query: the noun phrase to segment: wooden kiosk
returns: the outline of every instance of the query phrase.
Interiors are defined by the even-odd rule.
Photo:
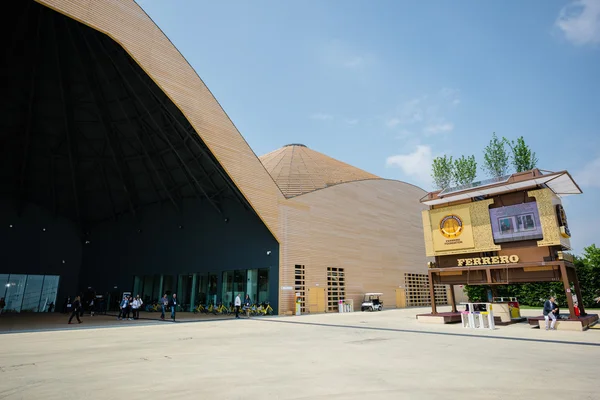
[[[454,285],[502,285],[518,283],[562,281],[567,297],[570,318],[557,322],[557,329],[570,329],[583,330],[598,320],[598,316],[586,314],[582,303],[578,304],[580,315],[576,315],[573,293],[581,300],[581,291],[573,261],[573,256],[565,252],[570,250],[570,232],[565,212],[561,203],[561,197],[583,193],[567,171],[551,172],[534,170],[429,193],[420,201],[430,207],[422,213],[427,257],[434,257],[435,261],[429,263],[429,282],[433,312],[416,316],[420,321],[443,323],[458,322],[462,319],[455,306]],[[438,284],[450,285],[451,313],[437,313],[433,286]],[[532,318],[529,322],[538,326],[540,318]]]

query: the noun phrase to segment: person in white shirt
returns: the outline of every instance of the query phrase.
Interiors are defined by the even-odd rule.
[[[545,321],[545,330],[554,330],[556,322],[556,314],[558,310],[558,307],[555,302],[555,298],[551,295],[548,300],[544,303],[543,313]],[[551,320],[550,327],[549,324],[549,320]]]
[[[241,305],[241,299],[239,295],[240,294],[238,294],[235,299],[234,303],[235,309],[235,318],[239,319],[239,312]]]
[[[139,293],[133,301],[132,304],[133,315],[133,319],[139,319],[139,311],[143,304],[143,302],[141,299]]]

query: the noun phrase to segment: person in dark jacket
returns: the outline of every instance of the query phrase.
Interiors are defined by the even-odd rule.
[[[72,323],[73,316],[77,318],[78,323],[82,323],[82,322],[79,317],[79,314],[82,308],[80,296],[76,296],[76,297],[72,304],[72,312],[68,322],[68,325]]]
[[[166,294],[165,293],[159,303],[161,307],[161,317],[160,315],[161,320],[164,320],[165,318],[165,311],[169,304],[169,300]]]
[[[553,330],[556,322],[557,317],[558,307],[555,302],[555,298],[551,295],[548,300],[544,303],[543,313],[545,321],[545,330]],[[550,327],[549,324],[549,320],[551,320]]]
[[[169,305],[171,308],[171,317],[174,322],[175,320],[177,304],[177,296],[174,292],[170,301],[169,300]]]
[[[128,314],[129,300],[128,296],[124,295],[122,300],[120,303],[119,308],[120,306],[120,311],[118,316],[118,320],[122,320],[121,319],[125,320]]]

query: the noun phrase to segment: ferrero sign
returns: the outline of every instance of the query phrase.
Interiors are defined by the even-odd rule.
[[[507,256],[503,256],[483,257],[475,258],[457,259],[458,266],[471,266],[486,265],[505,264],[518,263],[519,259],[518,255],[511,255]]]

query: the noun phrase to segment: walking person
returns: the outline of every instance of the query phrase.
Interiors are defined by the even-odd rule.
[[[556,321],[556,314],[558,310],[558,306],[556,305],[554,296],[550,296],[546,301],[544,305],[543,313],[545,321],[545,330],[554,330],[555,325]],[[549,327],[549,320],[552,320],[550,324]]]
[[[239,312],[241,305],[241,299],[239,295],[239,293],[234,300],[235,312],[235,318],[237,319],[241,318],[239,316]]]
[[[172,296],[172,297],[169,303],[169,304],[171,308],[171,317],[174,322],[175,320],[177,304],[177,296],[174,292]]]
[[[243,305],[243,307],[246,313],[248,318],[250,317],[250,312],[252,304],[249,294],[246,294]]]
[[[93,298],[92,298],[89,303],[88,307],[90,312],[90,315],[93,317],[95,314],[95,302]]]
[[[76,296],[75,299],[72,304],[72,312],[68,322],[68,324],[71,324],[72,322],[73,317],[76,317],[78,323],[82,323],[82,322],[79,316],[81,309],[82,309],[81,300],[79,296]]]
[[[128,320],[132,320],[134,319],[130,317],[132,310],[132,306],[133,298],[132,296],[128,296],[128,303],[126,309],[126,317]]]
[[[124,295],[122,300],[120,303],[119,308],[120,306],[120,311],[118,316],[118,320],[120,320],[125,319],[127,311],[127,308],[129,304],[128,297],[125,295]]]
[[[165,318],[165,311],[169,304],[169,301],[167,297],[167,294],[164,294],[162,298],[161,300],[160,298],[161,312],[161,320],[164,320]]]

